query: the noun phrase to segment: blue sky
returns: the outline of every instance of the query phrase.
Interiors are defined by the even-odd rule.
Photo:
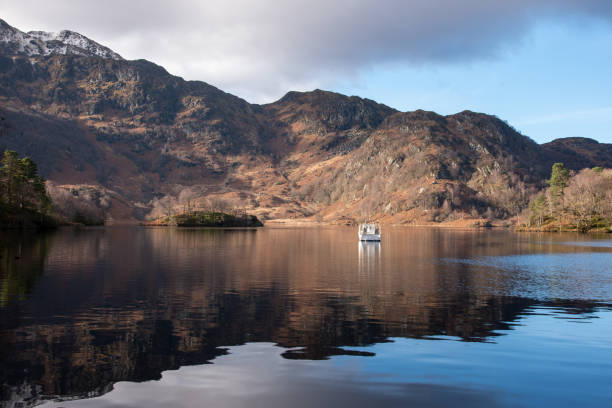
[[[138,0],[73,1],[3,0],[0,4],[0,17],[23,31],[35,30],[56,31],[67,29],[77,31],[113,49],[127,59],[147,59],[188,80],[202,80],[254,103],[267,103],[278,99],[291,90],[306,91],[318,88],[367,97],[401,110],[427,109],[443,114],[451,114],[467,109],[496,115],[540,143],[560,137],[581,136],[612,144],[612,0],[274,0],[173,0],[172,4],[164,1]]]
[[[432,110],[442,114],[452,114],[466,109],[493,114],[507,121],[516,128],[541,144],[557,138],[578,136],[592,138],[601,142],[612,143],[612,25],[605,22],[597,22],[584,26],[561,24],[557,21],[546,21],[538,24],[519,45],[505,50],[498,57],[462,63],[431,65],[390,64],[365,70],[361,77],[339,83],[334,89],[338,92],[366,97],[382,102],[402,111],[419,109]]]

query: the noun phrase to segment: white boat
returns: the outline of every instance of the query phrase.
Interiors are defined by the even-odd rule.
[[[359,225],[358,235],[360,241],[381,241],[380,227],[378,224],[368,223],[364,223]]]

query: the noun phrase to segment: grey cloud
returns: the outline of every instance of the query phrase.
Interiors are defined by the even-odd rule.
[[[413,64],[443,64],[496,58],[504,51],[519,44],[540,19],[575,21],[582,19],[601,19],[612,22],[612,2],[605,0],[402,0],[308,0],[283,1],[265,0],[254,1],[240,0],[211,1],[183,0],[166,1],[124,0],[89,1],[59,0],[48,2],[28,0],[4,0],[0,6],[0,17],[21,30],[43,29],[50,30],[72,29],[114,49],[126,58],[145,58],[164,66],[172,73],[191,79],[203,80],[256,102],[269,101],[282,95],[286,90],[328,86],[339,78],[357,78],[362,70],[380,64],[392,63]]]

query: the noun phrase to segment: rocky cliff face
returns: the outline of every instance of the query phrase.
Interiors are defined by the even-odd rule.
[[[11,148],[34,158],[47,178],[72,192],[98,190],[100,196],[108,197],[104,210],[110,220],[150,218],[189,206],[239,206],[265,219],[314,217],[330,221],[342,219],[377,218],[387,222],[438,221],[487,216],[509,217],[524,207],[531,192],[545,179],[552,163],[575,152],[571,167],[607,165],[606,156],[591,154],[582,162],[591,145],[548,144],[540,146],[495,117],[467,111],[448,116],[422,111],[404,113],[367,99],[318,90],[311,92],[290,92],[274,104],[254,105],[200,81],[186,81],[145,60],[127,61],[112,51],[76,33],[65,31],[55,35],[37,32],[23,33],[0,21],[0,148]]]

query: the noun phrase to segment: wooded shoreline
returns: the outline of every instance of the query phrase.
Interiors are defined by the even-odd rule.
[[[597,167],[584,169],[579,172],[570,171],[561,163],[555,163],[552,168],[551,177],[545,182],[550,186],[534,195],[526,206],[512,217],[496,217],[492,214],[487,216],[451,218],[422,226],[473,229],[495,227],[514,227],[516,231],[555,232],[564,231],[591,232],[612,232],[612,169]],[[88,201],[92,197],[99,201],[108,201],[106,197],[89,190],[70,190],[54,188],[51,182],[48,186],[43,177],[39,175],[37,165],[28,157],[20,158],[16,152],[6,150],[3,155],[0,168],[0,229],[46,229],[66,225],[104,225],[108,214]],[[165,215],[154,220],[139,223],[146,226],[209,227],[229,228],[234,227],[260,227],[264,225],[256,215],[248,214],[243,206],[231,206],[223,200],[206,198],[209,204],[205,206],[193,206],[190,199],[180,213],[173,213],[172,207],[167,207]],[[329,225],[357,225],[358,219],[345,215],[322,224],[323,217],[298,219],[270,220],[279,224],[310,224]],[[389,225],[417,226],[418,220],[414,219],[385,215],[374,216],[370,215],[366,219]]]

